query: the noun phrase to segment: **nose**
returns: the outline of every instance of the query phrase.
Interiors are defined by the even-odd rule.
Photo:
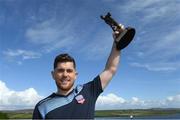
[[[66,70],[63,72],[63,76],[66,77],[67,77],[68,74]]]

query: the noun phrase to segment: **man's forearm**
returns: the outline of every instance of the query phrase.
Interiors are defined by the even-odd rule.
[[[115,74],[117,70],[119,64],[120,58],[120,51],[116,49],[116,44],[114,41],[111,52],[108,59],[106,63],[105,70],[107,70],[111,72],[113,74]]]
[[[115,33],[113,33],[114,42],[109,56],[106,63],[105,68],[101,74],[100,75],[101,83],[103,91],[104,89],[110,81],[116,72],[117,71],[120,59],[120,50],[117,50],[115,41],[116,37],[115,38]]]

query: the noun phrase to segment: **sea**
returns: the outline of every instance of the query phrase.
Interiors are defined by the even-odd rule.
[[[180,120],[180,113],[178,114],[176,114],[164,116],[156,116],[142,117],[138,117],[134,116],[133,118],[128,117],[130,118],[115,117],[105,117],[95,118],[95,120]]]

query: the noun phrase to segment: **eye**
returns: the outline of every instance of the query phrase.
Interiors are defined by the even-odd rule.
[[[73,69],[67,69],[68,74],[69,73],[72,73],[73,71]]]
[[[61,73],[65,71],[64,69],[57,69],[56,71],[59,73]]]

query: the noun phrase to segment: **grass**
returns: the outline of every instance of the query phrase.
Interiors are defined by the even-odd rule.
[[[0,119],[32,119],[32,113],[25,113],[21,112],[23,113],[11,112],[0,112]]]
[[[9,113],[8,116],[9,119],[32,119],[32,113]]]
[[[158,109],[160,110],[154,109],[135,109],[131,110],[131,109],[129,110],[102,110],[96,111],[95,116],[98,117],[129,117],[131,115],[138,117],[142,117],[155,116],[164,116],[176,114],[180,114],[180,110],[175,110],[177,109],[172,110],[168,110]]]
[[[7,113],[4,113],[0,112],[0,119],[8,119],[8,117]]]
[[[99,110],[95,112],[95,117],[120,117],[127,118],[128,116],[128,119],[130,115],[132,115],[136,117],[141,117],[158,116],[164,116],[176,114],[180,114],[180,109],[130,109],[128,110]],[[32,110],[27,111],[25,110],[26,111],[20,110],[22,111],[0,111],[0,119],[32,119]]]

